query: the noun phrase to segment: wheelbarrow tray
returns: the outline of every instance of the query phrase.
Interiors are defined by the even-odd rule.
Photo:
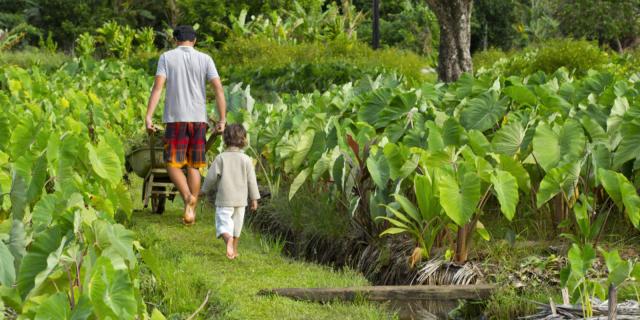
[[[127,164],[136,175],[142,178],[146,178],[148,174],[152,167],[151,153],[155,158],[155,163],[164,166],[163,157],[163,147],[154,147],[152,151],[151,147],[145,146],[147,147],[141,147],[130,152],[126,157]]]

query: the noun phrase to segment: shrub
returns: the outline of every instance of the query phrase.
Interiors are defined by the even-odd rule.
[[[45,71],[51,71],[58,68],[63,64],[71,60],[71,57],[61,53],[53,53],[34,48],[27,48],[26,50],[14,51],[0,52],[0,66],[13,65],[25,68],[29,68],[36,65]]]
[[[487,50],[486,50],[475,53],[472,58],[473,60],[473,65],[475,70],[479,70],[482,68],[488,69],[493,67],[496,62],[509,57],[509,54],[499,49],[492,48]]]
[[[362,78],[366,75],[374,76],[384,71],[380,68],[368,68],[364,69],[357,66],[350,62],[345,62],[329,61],[331,62],[307,63],[301,63],[293,62],[282,66],[274,67],[269,66],[254,68],[241,67],[237,68],[231,67],[225,77],[232,83],[240,82],[251,85],[252,90],[257,97],[265,96],[272,92],[283,92],[292,93],[301,92],[305,93],[317,90],[321,92],[326,91],[334,84],[341,84],[355,81]]]
[[[608,69],[613,73],[622,77],[627,77],[636,74],[640,73],[640,48],[620,54],[615,54],[612,60],[612,63],[608,65]]]
[[[411,81],[433,80],[433,75],[425,75],[421,70],[431,65],[431,61],[408,51],[393,49],[373,50],[363,43],[341,39],[324,43],[318,42],[294,44],[280,44],[264,39],[241,39],[235,38],[227,41],[222,49],[212,53],[222,77],[253,84],[252,87],[281,91],[300,91],[305,92],[326,89],[331,83],[338,84],[348,82],[367,74],[377,74],[382,71],[393,72],[404,76]]]
[[[578,75],[585,75],[589,69],[599,69],[607,60],[607,54],[600,49],[597,44],[583,40],[561,39],[557,39],[546,42],[539,48],[537,53],[528,70],[531,73],[541,70],[547,73],[552,73],[561,67],[574,71]]]
[[[505,54],[505,59],[501,59],[501,53],[496,50],[489,50],[485,52],[477,54],[473,60],[479,64],[474,64],[475,70],[482,72],[488,72],[496,75],[507,76],[516,75],[525,76],[540,71],[550,74],[563,67],[572,72],[577,76],[582,76],[586,75],[588,70],[593,69],[599,70],[604,68],[610,59],[607,53],[601,50],[595,43],[584,40],[562,39],[555,39],[533,46],[526,48],[519,52],[512,54]],[[481,65],[490,70],[480,70]]]

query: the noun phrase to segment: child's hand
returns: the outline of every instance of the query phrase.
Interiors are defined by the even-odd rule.
[[[258,207],[258,204],[257,200],[251,200],[250,207],[250,208],[252,211],[256,211]]]

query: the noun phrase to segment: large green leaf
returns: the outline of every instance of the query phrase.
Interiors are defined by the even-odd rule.
[[[539,164],[547,172],[555,167],[563,165],[566,163],[578,160],[583,156],[586,143],[586,139],[582,127],[577,121],[569,119],[561,126],[557,126],[553,128],[545,122],[541,122],[536,129],[533,141],[533,152]]]
[[[10,131],[9,119],[7,118],[5,113],[1,113],[3,114],[0,114],[0,150],[6,150],[5,147],[10,143],[11,129]]]
[[[11,230],[9,236],[9,249],[13,256],[15,260],[14,261],[15,270],[19,270],[23,257],[27,254],[26,250],[27,242],[27,238],[24,225],[22,221],[16,220],[12,220]]]
[[[386,158],[381,150],[374,156],[370,156],[366,161],[367,168],[377,188],[382,189],[386,189],[390,176],[390,171],[388,163]]]
[[[151,314],[150,319],[151,320],[166,320],[165,316],[157,309],[154,308]]]
[[[504,155],[499,155],[497,158],[499,162],[498,165],[498,169],[506,171],[516,178],[519,188],[524,192],[528,194],[531,189],[531,180],[528,172],[523,166],[520,162],[508,156]]]
[[[71,320],[87,320],[92,315],[93,311],[88,295],[84,294],[78,299],[71,315]]]
[[[620,188],[620,181],[617,173],[613,171],[600,168],[598,172],[599,179],[606,191],[617,206],[622,210],[624,209],[624,205],[622,199],[622,194]]]
[[[69,300],[67,296],[64,292],[59,292],[50,296],[38,307],[36,315],[35,320],[63,320],[71,318],[71,311],[70,304]]]
[[[388,105],[383,108],[380,112],[376,120],[374,125],[376,128],[387,127],[395,121],[399,120],[403,117],[416,105],[417,97],[416,93],[413,91],[406,92],[401,92],[394,95],[391,99]]]
[[[487,153],[491,151],[491,145],[488,140],[484,135],[484,134],[479,131],[475,130],[470,130],[467,135],[468,135],[468,143],[471,147],[474,153],[480,156],[484,157]]]
[[[418,163],[418,157],[412,154],[406,146],[389,143],[384,146],[383,152],[390,170],[390,178],[394,180],[403,179],[410,175],[416,168]]]
[[[581,167],[581,163],[576,162],[572,163],[569,163],[561,167],[553,168],[546,174],[541,182],[537,194],[536,203],[537,207],[540,207],[558,194],[562,193],[568,198],[573,196],[576,185],[578,181]]]
[[[96,262],[88,286],[88,292],[95,311],[96,316],[101,319],[111,318],[112,319],[134,319],[137,312],[137,304],[134,294],[133,285],[126,270],[115,269],[107,257],[100,257]]]
[[[27,186],[26,177],[23,177],[18,171],[14,171],[13,173],[11,190],[10,191],[10,196],[12,207],[12,218],[15,220],[20,220],[24,217],[24,213],[27,206]]]
[[[442,136],[442,129],[436,125],[436,123],[432,121],[428,121],[425,125],[428,129],[427,144],[429,151],[435,152],[444,149],[445,145],[444,140]]]
[[[533,140],[533,153],[541,167],[546,171],[551,170],[559,162],[561,155],[561,150],[558,135],[547,122],[542,122],[537,126]]]
[[[108,251],[112,252],[126,260],[128,260],[132,268],[134,267],[137,261],[133,248],[134,234],[132,231],[125,229],[121,224],[112,224],[101,220],[97,220],[93,223],[93,227],[95,234],[96,245],[103,249],[103,254],[107,254]]]
[[[482,132],[491,128],[503,117],[506,111],[506,99],[498,100],[496,99],[493,94],[488,93],[469,101],[468,105],[464,107],[460,114],[460,121],[464,128],[468,130],[474,129]]]
[[[14,283],[16,274],[15,273],[14,258],[10,251],[8,246],[0,240],[0,285],[3,285],[7,287],[11,287]]]
[[[55,266],[50,264],[56,263],[55,259],[58,251],[61,251],[61,245],[63,245],[63,237],[60,227],[54,227],[44,231],[36,236],[34,241],[27,252],[26,256],[22,260],[18,274],[17,285],[18,289],[23,299],[38,285],[42,283]],[[51,260],[48,258],[53,254]]]
[[[64,206],[59,199],[59,194],[46,194],[35,204],[32,215],[32,223],[34,227],[38,230],[49,225],[52,221],[54,215],[64,210]]]
[[[305,181],[311,172],[311,168],[305,168],[304,170],[300,171],[292,183],[290,187],[289,196],[289,200],[291,200]]]
[[[608,144],[608,138],[607,134],[597,121],[587,116],[581,118],[581,123],[585,129],[589,136],[592,143],[601,144]]]
[[[10,141],[9,146],[9,154],[14,160],[20,157],[27,151],[30,149],[30,146],[34,139],[34,135],[36,134],[38,130],[36,126],[37,124],[34,118],[27,113],[23,113],[22,121],[18,123],[13,127]]]
[[[410,200],[403,196],[399,194],[395,194],[394,197],[395,201],[400,205],[404,212],[406,212],[408,216],[412,218],[418,224],[422,222],[422,215],[418,212],[418,208],[415,207],[415,206]]]
[[[31,171],[31,177],[28,189],[27,190],[27,203],[33,203],[39,198],[42,193],[47,176],[47,162],[46,155],[42,154],[36,161]]]
[[[533,106],[537,103],[537,99],[535,94],[525,87],[520,85],[515,85],[504,88],[503,92],[512,99],[520,104],[523,104]]]
[[[608,283],[618,286],[628,279],[631,273],[632,269],[632,264],[628,261],[623,261],[616,249],[610,252],[600,250],[605,260],[608,272]]]
[[[94,172],[100,177],[116,185],[122,178],[122,164],[117,154],[108,143],[101,140],[95,148],[90,142],[85,145],[88,151],[89,159]]]
[[[382,89],[373,91],[365,103],[359,108],[358,113],[358,120],[377,126],[379,114],[384,108],[388,106],[392,95],[392,90],[387,88]]]
[[[504,154],[510,156],[517,154],[521,149],[522,144],[525,138],[526,132],[521,123],[517,121],[513,121],[508,123],[497,131],[493,137],[492,142],[493,149],[495,153]]]
[[[78,175],[75,169],[79,160],[78,156],[82,145],[84,144],[82,139],[72,134],[68,134],[63,137],[57,149],[58,153],[57,157],[55,157],[57,162],[56,179],[56,190],[66,190],[74,184],[74,175]],[[110,157],[115,155],[112,154]]]
[[[343,155],[341,155],[337,157],[333,163],[331,170],[331,175],[333,180],[335,184],[338,188],[341,192],[344,188],[345,182],[346,179],[344,179],[345,173],[345,160]]]
[[[517,180],[508,171],[497,170],[490,178],[498,200],[500,204],[500,208],[502,212],[509,221],[511,221],[515,215],[517,205],[519,200],[518,185]]]
[[[628,217],[636,229],[640,229],[640,196],[638,196],[636,189],[626,178],[622,177],[624,179],[621,183],[620,189],[622,196],[623,201],[626,211]]]
[[[469,222],[475,211],[481,196],[480,184],[480,180],[474,173],[470,172],[465,173],[459,180],[452,172],[442,170],[438,175],[439,178],[438,185],[440,197],[440,203],[448,217],[452,219],[457,225],[462,226]]]
[[[462,144],[462,140],[464,132],[464,128],[458,122],[454,117],[450,117],[446,120],[445,120],[442,126],[442,135],[443,141],[445,146],[459,146]]]
[[[414,190],[420,212],[424,220],[429,221],[441,213],[441,209],[437,194],[438,189],[435,183],[437,181],[437,177],[427,171],[424,175],[416,174],[414,178]]]
[[[613,162],[614,168],[618,168],[628,161],[640,157],[640,121],[636,121],[632,122],[631,121],[623,123],[621,130],[622,139],[618,147],[615,152]]]
[[[624,210],[632,223],[635,227],[640,229],[640,197],[637,193],[636,189],[633,184],[629,182],[625,176],[619,173],[609,170],[599,169],[598,174],[601,182],[607,193],[618,207],[620,210]]]

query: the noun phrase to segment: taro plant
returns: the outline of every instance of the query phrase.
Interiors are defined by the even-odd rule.
[[[606,295],[603,287],[596,281],[591,278],[595,271],[592,266],[596,259],[596,252],[592,245],[588,244],[581,246],[574,243],[568,253],[568,266],[561,271],[561,279],[562,285],[568,288],[573,297],[581,303],[585,318],[593,316],[593,309],[591,297],[598,296],[604,299]]]
[[[89,57],[93,55],[96,49],[96,39],[92,35],[86,32],[79,36],[77,40],[76,39],[77,45],[76,50],[81,57]]]
[[[135,34],[135,38],[138,44],[138,50],[146,53],[153,52],[157,51],[154,43],[155,39],[155,31],[150,27],[144,27],[143,29],[137,30]]]
[[[130,121],[138,123],[141,110],[134,109],[144,101],[144,96],[128,95],[129,105],[112,92],[148,88],[148,82],[124,79],[143,78],[139,72],[117,63],[88,63],[79,60],[73,71],[62,69],[47,75],[36,69],[29,70],[13,67],[3,69],[0,85],[9,89],[0,93],[0,101],[9,108],[0,115],[0,302],[1,310],[13,318],[36,319],[141,319],[149,317],[138,286],[139,265],[137,255],[141,248],[135,244],[134,234],[115,221],[127,219],[132,211],[132,201],[122,180],[124,148],[119,136],[129,136],[133,130]],[[76,76],[84,81],[71,81]]]
[[[393,226],[383,231],[380,235],[391,235],[403,233],[407,234],[416,242],[417,246],[412,258],[412,266],[422,258],[429,258],[431,250],[448,221],[444,215],[439,202],[437,183],[438,179],[433,169],[431,172],[427,171],[423,174],[417,174],[414,178],[414,191],[418,205],[417,207],[407,198],[399,194],[394,195],[395,202],[385,206],[392,216],[381,216],[376,218],[388,221]]]

